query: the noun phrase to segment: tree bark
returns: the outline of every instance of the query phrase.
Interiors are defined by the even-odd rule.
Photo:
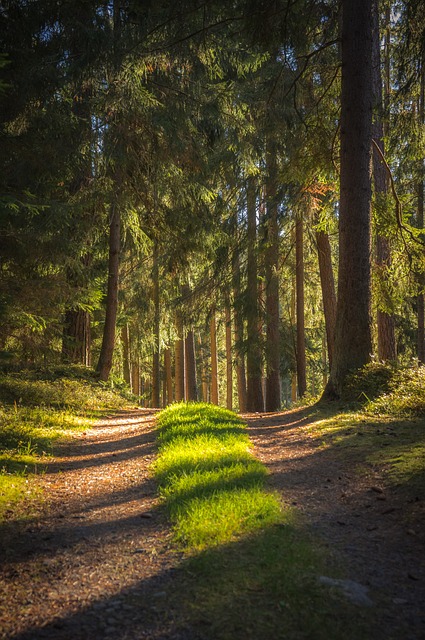
[[[164,350],[164,374],[165,378],[166,398],[164,402],[164,406],[173,402],[173,394],[172,377],[171,354],[171,350],[168,348]]]
[[[262,357],[259,330],[258,290],[257,243],[256,196],[254,180],[251,176],[247,182],[247,208],[248,230],[247,277],[246,307],[247,327],[247,410],[253,412],[259,412],[264,410],[264,406],[262,386]]]
[[[216,323],[215,310],[213,310],[211,315],[210,324],[210,336],[211,358],[211,403],[218,405],[219,401],[218,384],[218,361],[217,346]]]
[[[160,379],[160,304],[159,281],[158,248],[158,243],[155,238],[153,248],[153,263],[152,274],[153,292],[154,314],[154,343],[152,365],[152,407],[160,407],[160,388],[161,384]]]
[[[185,398],[185,380],[184,351],[183,326],[183,322],[181,314],[177,311],[176,316],[176,323],[177,339],[175,342],[175,398],[177,402],[183,401]]]
[[[278,274],[279,264],[278,212],[277,193],[277,173],[276,150],[269,142],[266,156],[268,173],[266,183],[266,193],[267,211],[265,229],[265,271],[266,305],[266,378],[265,411],[276,411],[281,408],[280,357],[279,307],[279,278]]]
[[[109,231],[109,254],[108,277],[105,320],[102,343],[97,369],[100,380],[107,381],[112,367],[113,356],[115,341],[116,322],[118,306],[119,270],[121,223],[120,209],[116,203],[112,208],[112,213]]]
[[[185,341],[185,352],[186,374],[186,400],[191,401],[196,401],[198,393],[197,392],[196,359],[195,354],[195,346],[193,329],[190,329],[187,333]]]
[[[341,122],[339,244],[338,296],[333,363],[329,381],[325,391],[327,397],[341,397],[347,374],[370,361],[372,350],[370,307],[371,296],[370,271],[371,143],[372,105],[372,0],[343,0]]]
[[[328,234],[323,231],[316,231],[316,238],[320,276],[325,323],[326,339],[329,367],[332,367],[334,344],[336,309],[336,299],[334,275],[332,266],[331,249]]]
[[[304,263],[303,240],[303,219],[301,213],[297,214],[295,234],[296,234],[296,325],[297,329],[296,334],[296,342],[297,346],[296,351],[298,394],[301,399],[306,394],[306,361],[305,338],[305,312],[304,308],[305,304],[304,295]]]
[[[375,142],[379,147],[383,155],[385,155],[383,118],[383,106],[381,66],[379,18],[378,0],[373,0],[373,42],[372,46],[373,66],[373,72],[372,76],[373,84],[374,120],[372,126],[372,136]],[[377,321],[378,349],[378,358],[383,361],[396,361],[395,321],[393,316],[382,308],[382,301],[378,300]],[[385,292],[388,280],[388,270],[391,265],[391,251],[388,239],[378,232],[376,240],[376,265],[382,296],[386,298]],[[373,155],[373,172],[376,204],[385,208],[389,188],[387,171],[381,157],[375,148]]]
[[[67,362],[91,366],[91,322],[90,315],[87,311],[80,309],[74,309],[66,311],[64,324],[62,348],[62,361]]]
[[[233,377],[232,354],[232,327],[231,320],[230,301],[227,299],[225,310],[225,321],[226,325],[225,329],[226,357],[226,405],[227,409],[232,410],[233,406]]]
[[[234,334],[237,386],[239,411],[243,413],[247,411],[247,391],[246,382],[245,359],[243,347],[244,329],[244,324],[240,301],[241,288],[240,279],[240,269],[239,254],[236,248],[233,255],[233,297],[234,319]]]
[[[423,273],[418,275],[419,292],[417,298],[417,322],[418,326],[417,341],[417,356],[420,363],[425,363],[425,309],[424,298],[425,278]],[[417,224],[418,228],[423,229],[424,225],[424,177],[425,173],[424,160],[421,158],[419,169],[419,178],[417,186]],[[425,124],[425,67],[423,59],[421,65],[420,92],[418,109],[419,115],[419,121],[422,126]]]

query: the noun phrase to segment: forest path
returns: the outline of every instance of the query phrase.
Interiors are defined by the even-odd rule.
[[[31,518],[20,523],[6,522],[0,528],[2,565],[0,575],[0,639],[5,640],[93,640],[112,639],[190,640],[197,637],[196,631],[176,625],[172,611],[164,618],[166,591],[174,588],[182,556],[173,547],[168,523],[158,505],[157,488],[151,474],[151,465],[156,455],[154,411],[140,409],[111,416],[67,443],[62,444],[38,481],[44,490],[44,500]],[[350,460],[341,458],[310,435],[311,410],[296,410],[277,414],[244,415],[257,456],[270,468],[269,484],[301,512],[306,527],[328,547],[330,554],[342,559],[351,579],[368,587],[382,628],[389,630],[387,638],[395,637],[390,631],[402,623],[408,631],[400,640],[419,640],[425,638],[425,578],[423,544],[425,527],[420,531],[407,530],[398,498],[382,488],[382,480],[375,469],[359,476],[350,465]]]
[[[323,445],[321,439],[311,433],[311,426],[314,421],[314,410],[307,408],[272,414],[244,415],[254,447],[254,454],[270,469],[269,485],[283,495],[285,502],[296,506],[310,534],[320,540],[328,550],[330,560],[335,559],[349,579],[366,587],[375,608],[379,630],[383,637],[404,640],[425,640],[425,503],[423,494],[407,497],[399,487],[389,487],[385,481],[385,470],[377,465],[363,464],[359,469],[358,458],[351,459],[350,448],[337,450]],[[355,437],[363,434],[356,432]]]

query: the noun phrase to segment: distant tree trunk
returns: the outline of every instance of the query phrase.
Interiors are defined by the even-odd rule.
[[[296,353],[297,349],[296,344],[296,279],[294,276],[292,279],[291,294],[291,306],[290,313],[292,333],[293,349],[295,365],[296,368]],[[295,370],[291,375],[291,400],[294,404],[297,400],[297,375]]]
[[[267,151],[267,167],[268,175],[266,183],[267,212],[265,228],[265,271],[266,305],[266,378],[265,411],[278,411],[281,406],[280,361],[279,307],[279,277],[278,273],[279,265],[278,209],[277,196],[277,168],[275,147],[269,143]]]
[[[226,407],[231,411],[233,407],[233,377],[232,354],[232,328],[231,319],[230,302],[228,299],[225,309],[225,325],[226,323],[225,331],[226,341],[225,339],[226,347]]]
[[[140,395],[140,367],[139,362],[133,362],[132,365],[132,388],[133,394],[139,397]]]
[[[166,398],[164,402],[164,406],[173,402],[173,396],[172,375],[171,354],[171,350],[168,348],[164,350],[164,376],[165,382]]]
[[[233,288],[234,310],[234,337],[236,358],[236,370],[238,397],[239,412],[247,412],[247,392],[246,381],[245,360],[243,348],[244,327],[243,318],[241,311],[240,296],[241,292],[240,279],[240,275],[239,252],[235,250],[233,256]]]
[[[258,291],[257,244],[256,197],[254,179],[250,177],[247,181],[247,203],[248,237],[246,310],[247,324],[247,410],[253,412],[259,412],[264,410],[264,406],[262,386],[262,358],[259,329]]]
[[[130,343],[129,326],[127,321],[123,326],[121,330],[121,338],[123,350],[123,377],[126,383],[131,387],[131,375],[130,352]]]
[[[213,310],[211,315],[210,324],[210,335],[211,357],[211,403],[218,405],[219,401],[218,384],[218,361],[217,346],[216,323],[215,310]]]
[[[336,298],[334,276],[332,265],[331,248],[328,234],[323,231],[316,231],[316,238],[321,285],[324,314],[325,320],[326,338],[329,366],[332,367],[335,329],[336,309]]]
[[[341,397],[348,371],[357,369],[370,361],[372,350],[370,307],[371,296],[370,269],[371,143],[372,101],[372,0],[342,0],[343,13],[342,44],[341,143],[339,233],[339,246],[340,250],[338,280],[338,294],[333,363],[329,381],[325,391],[326,397]]]
[[[153,263],[152,274],[153,292],[154,314],[154,342],[152,366],[152,406],[156,408],[160,406],[160,329],[160,304],[159,281],[158,248],[158,243],[155,238],[153,248]]]
[[[304,264],[303,241],[303,219],[301,213],[298,212],[296,222],[296,315],[296,323],[297,327],[296,336],[297,348],[296,352],[297,372],[298,394],[301,399],[306,394],[306,361],[305,340],[304,281]]]
[[[197,384],[196,367],[195,348],[194,333],[191,328],[187,333],[185,341],[185,351],[186,373],[186,399],[189,401],[197,401]]]
[[[183,401],[185,398],[185,377],[184,354],[183,324],[182,316],[178,311],[176,314],[176,323],[177,339],[175,342],[175,398],[177,402]]]
[[[372,136],[375,142],[379,147],[383,155],[385,155],[384,138],[382,85],[381,68],[379,16],[378,0],[373,0],[373,97],[375,117],[372,126]],[[378,300],[377,322],[378,336],[378,358],[383,361],[392,361],[396,360],[395,324],[393,315],[382,309]],[[376,240],[376,263],[381,290],[384,297],[388,279],[388,270],[391,265],[391,253],[388,238],[378,233]],[[378,206],[385,207],[389,188],[388,179],[386,168],[378,152],[374,148],[373,159],[373,171],[375,191],[375,198]]]
[[[116,322],[118,306],[119,269],[121,223],[120,211],[118,205],[114,204],[112,208],[112,213],[109,232],[109,255],[108,278],[105,319],[102,343],[97,369],[100,380],[107,381],[111,370],[115,343]]]
[[[208,393],[208,377],[206,363],[206,359],[205,350],[203,346],[202,341],[201,335],[199,335],[198,341],[200,354],[201,366],[201,397],[204,402],[208,402],[209,398]]]

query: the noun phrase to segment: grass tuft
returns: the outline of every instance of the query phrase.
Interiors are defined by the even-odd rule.
[[[251,454],[249,438],[239,418],[233,413],[225,409],[203,403],[173,404],[158,416],[159,436],[159,456],[155,466],[155,471],[161,493],[168,508],[175,530],[176,539],[185,547],[199,549],[228,542],[237,536],[280,521],[282,516],[278,498],[264,490],[266,468]]]

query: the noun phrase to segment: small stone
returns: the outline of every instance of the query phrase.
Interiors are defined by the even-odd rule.
[[[153,516],[152,512],[151,512],[148,511],[141,514],[140,515],[141,518],[148,519],[152,518]]]
[[[398,605],[404,605],[408,603],[408,601],[406,599],[402,598],[395,598],[391,601],[395,604]]]
[[[382,494],[383,493],[383,489],[377,486],[372,486],[371,485],[370,490],[375,492],[378,493]]]

